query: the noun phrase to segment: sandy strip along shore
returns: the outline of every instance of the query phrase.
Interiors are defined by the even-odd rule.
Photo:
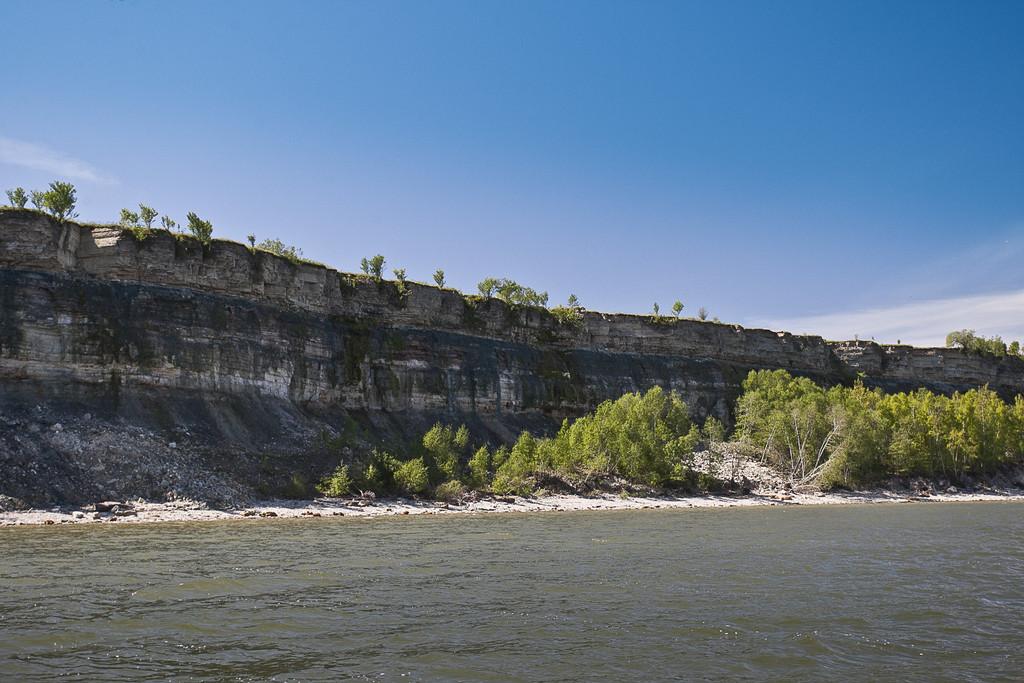
[[[926,495],[880,491],[855,492],[773,493],[741,495],[719,495],[642,497],[558,495],[529,498],[488,498],[459,505],[401,498],[364,501],[357,499],[320,499],[308,501],[273,500],[259,502],[244,508],[217,510],[196,502],[184,501],[165,503],[130,501],[118,504],[111,509],[73,508],[38,509],[0,512],[0,526],[117,523],[139,523],[230,520],[249,521],[270,518],[300,518],[368,517],[433,514],[437,515],[643,509],[698,508],[753,506],[817,505],[897,503],[997,501],[1024,501],[1024,490],[990,490],[982,493],[946,493]]]

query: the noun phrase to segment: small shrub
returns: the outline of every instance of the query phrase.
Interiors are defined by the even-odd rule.
[[[311,497],[312,489],[308,481],[305,476],[299,473],[294,473],[282,493],[283,497],[289,499],[306,499]]]
[[[683,310],[684,306],[682,302],[678,300],[676,300],[672,307],[673,315],[678,319],[680,315]]]
[[[445,272],[441,269],[437,269],[433,276],[434,281],[438,288],[445,288]]]
[[[550,312],[557,322],[561,325],[574,328],[580,327],[583,322],[583,313],[578,309],[565,306],[558,306],[550,309]]]
[[[700,491],[705,492],[711,492],[721,488],[721,482],[717,478],[714,473],[708,472],[701,472],[698,474],[697,485]]]
[[[144,225],[140,224],[140,215],[124,207],[120,212],[120,216],[119,225],[124,229],[129,231],[137,240],[142,241],[146,239],[150,233],[150,229]]]
[[[28,196],[24,189],[19,187],[7,191],[7,196],[11,206],[21,209],[24,209],[28,200]]]
[[[178,224],[174,220],[169,217],[165,215],[161,217],[161,223],[163,228],[169,232],[171,232],[178,228]]]
[[[138,227],[140,219],[139,214],[123,207],[120,211],[119,225],[123,228],[128,229]]]
[[[461,456],[468,444],[469,432],[465,425],[460,426],[456,431],[450,426],[437,423],[423,437],[422,444],[430,456],[435,468],[445,480],[457,479],[459,475],[459,468]]]
[[[278,239],[265,239],[254,247],[269,252],[287,259],[293,263],[296,263],[302,259],[302,250],[284,243]],[[255,240],[255,236],[250,236],[253,242]]]
[[[436,487],[434,491],[434,497],[438,500],[453,503],[460,503],[465,499],[467,492],[462,483],[456,480],[449,480]]]
[[[43,191],[32,190],[30,194],[32,203],[36,209],[41,211],[45,209],[46,193]]]
[[[560,325],[576,328],[580,327],[583,322],[583,309],[579,303],[579,299],[573,294],[569,294],[566,306],[557,306],[550,309],[552,315]]]
[[[725,428],[721,421],[710,415],[705,421],[702,430],[702,437],[708,444],[724,442],[726,437],[725,432]]]
[[[470,459],[467,465],[467,483],[472,487],[478,489],[486,489],[490,482],[492,461],[491,455],[489,449],[485,446],[481,446]]]
[[[402,492],[408,494],[417,494],[422,493],[427,490],[429,483],[428,471],[426,465],[421,458],[411,459],[400,464],[394,474],[395,486]]]
[[[478,283],[478,289],[481,295],[486,298],[496,297],[513,307],[521,306],[543,308],[547,307],[549,298],[547,292],[539,292],[531,288],[523,286],[513,280],[506,278],[495,278],[489,277]]]
[[[74,210],[76,203],[76,189],[71,183],[55,181],[50,184],[49,190],[42,194],[42,207],[60,222],[78,217]]]
[[[354,465],[350,469],[354,490],[363,491],[371,491],[378,494],[385,494],[395,489],[395,482],[394,475],[400,465],[399,461],[386,451],[374,449],[369,456]]]
[[[510,449],[506,446],[502,445],[497,448],[493,454],[491,460],[491,464],[492,472],[495,472],[505,464],[510,456]]]
[[[493,493],[498,495],[509,496],[513,495],[517,496],[526,497],[531,496],[534,492],[534,485],[526,476],[514,474],[499,472],[495,477],[491,487]]]
[[[371,491],[375,493],[382,493],[391,487],[387,482],[390,478],[390,473],[385,472],[377,463],[371,462],[364,467],[358,482],[358,488],[362,491]]]
[[[187,214],[188,227],[190,234],[204,244],[209,244],[212,238],[213,227],[211,222],[206,220],[201,219],[193,211]]]
[[[139,203],[139,217],[142,223],[147,229],[151,229],[153,223],[158,215],[159,215],[157,211],[150,207]]]
[[[706,321],[709,315],[709,313],[705,307],[701,306],[698,310],[697,317],[702,321]]]
[[[369,275],[378,282],[382,280],[384,268],[387,259],[382,255],[378,254],[369,259],[363,258],[361,261],[361,269],[363,273]]]
[[[396,280],[396,288],[400,297],[405,297],[408,293],[408,288],[406,278],[406,269],[402,268],[392,270]]]
[[[338,498],[349,494],[352,490],[353,482],[349,474],[349,470],[347,465],[339,465],[330,475],[326,477],[318,484],[317,489],[322,495],[332,498]]]

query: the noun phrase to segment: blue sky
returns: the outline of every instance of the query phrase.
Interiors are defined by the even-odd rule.
[[[563,300],[572,291],[590,308],[643,313],[681,298],[691,313],[701,304],[726,321],[850,337],[938,344],[948,329],[963,327],[1024,338],[1024,3],[1016,2],[365,2],[6,2],[0,10],[6,26],[0,57],[0,187],[40,187],[58,176],[77,183],[82,219],[114,222],[120,208],[143,201],[181,221],[188,210],[213,220],[216,235],[241,240],[250,232],[295,243],[309,257],[349,271],[378,251],[420,281],[442,266],[452,284],[470,292],[484,276],[509,276]]]

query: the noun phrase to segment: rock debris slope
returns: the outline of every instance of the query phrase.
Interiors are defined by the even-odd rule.
[[[377,442],[400,444],[438,420],[469,425],[477,440],[509,441],[523,428],[544,432],[610,398],[659,385],[679,391],[697,418],[712,414],[728,422],[730,406],[746,373],[753,368],[781,368],[826,383],[850,382],[860,374],[866,383],[892,390],[922,386],[945,393],[986,384],[1008,397],[1024,390],[1024,361],[967,355],[961,351],[843,342],[715,323],[586,312],[578,325],[561,324],[545,310],[511,308],[498,300],[467,298],[455,291],[409,283],[406,289],[218,240],[208,245],[156,231],[142,241],[117,228],[62,224],[31,210],[0,209],[0,494],[35,504],[87,501],[101,497],[199,498],[221,502],[257,495],[299,494],[340,459]]]

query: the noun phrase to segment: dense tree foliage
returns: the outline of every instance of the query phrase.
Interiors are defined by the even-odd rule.
[[[1019,356],[1021,351],[1019,342],[1015,341],[1008,345],[1004,342],[1000,336],[987,337],[976,334],[974,330],[964,329],[951,332],[946,336],[946,347],[961,348],[968,352],[998,356],[1012,355]]]
[[[1024,454],[1024,396],[1008,404],[985,387],[947,397],[924,391],[889,394],[860,384],[822,388],[809,379],[778,371],[752,371],[743,383],[743,392],[736,405],[737,428],[733,438],[756,446],[763,460],[797,483],[818,483],[827,488],[870,485],[893,475],[956,479],[1020,463]],[[330,475],[319,486],[324,495],[342,495],[338,491],[425,494],[444,500],[460,500],[471,490],[506,495],[528,495],[552,482],[571,483],[617,481],[658,488],[715,485],[715,458],[722,460],[717,446],[701,456],[711,462],[695,475],[694,452],[725,440],[727,431],[719,420],[709,416],[701,428],[692,423],[685,403],[674,393],[656,387],[644,393],[632,393],[601,404],[592,414],[564,423],[553,437],[539,437],[524,431],[510,448],[471,447],[468,428],[436,423],[402,460],[380,450]]]
[[[654,487],[691,483],[690,466],[694,449],[698,444],[725,439],[721,423],[709,417],[703,432],[691,423],[685,403],[675,394],[656,387],[644,394],[631,394],[601,404],[594,413],[574,421],[565,421],[555,437],[541,439],[525,431],[511,448],[479,446],[474,452],[469,449],[469,432],[465,425],[457,427],[438,423],[425,433],[420,444],[411,446],[404,460],[380,450],[328,475],[317,488],[325,495],[341,496],[343,491],[360,492],[420,494],[429,492],[438,499],[451,500],[462,498],[468,490],[525,495],[533,493],[539,480],[579,481],[612,478]]]
[[[394,477],[395,485],[399,492],[407,494],[418,494],[426,492],[429,486],[428,468],[422,459],[415,458],[400,463],[394,470]]]
[[[477,484],[485,471],[493,472],[492,489],[500,493],[520,493],[531,489],[531,480],[539,475],[552,474],[571,479],[599,476],[619,478],[654,487],[687,480],[693,449],[703,439],[700,431],[691,423],[685,403],[675,394],[656,387],[644,394],[627,394],[617,400],[603,402],[594,413],[571,422],[566,420],[553,438],[537,438],[525,431],[507,454],[498,452],[492,455],[479,451],[474,456],[474,477]]]
[[[1024,397],[1009,405],[985,387],[947,397],[921,389],[911,393],[888,394],[862,386],[822,388],[806,378],[794,377],[783,371],[751,371],[743,385],[744,391],[737,404],[737,436],[757,446],[767,460],[797,480],[817,480],[825,486],[859,486],[893,475],[960,478],[968,474],[989,472],[1003,464],[1019,462],[1024,452]]]

